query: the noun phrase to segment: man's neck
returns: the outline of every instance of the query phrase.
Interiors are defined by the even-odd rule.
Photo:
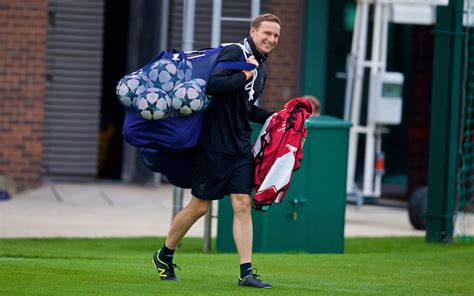
[[[267,54],[263,54],[258,51],[252,38],[249,36],[247,39],[247,40],[249,44],[253,54],[254,54],[257,61],[262,62],[260,61],[265,61],[268,56]]]

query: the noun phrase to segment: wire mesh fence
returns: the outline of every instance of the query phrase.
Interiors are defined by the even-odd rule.
[[[461,237],[467,237],[466,232],[462,229],[467,229],[469,225],[465,225],[469,222],[468,215],[474,214],[474,32],[473,27],[465,27],[465,34],[464,61],[463,90],[461,116],[461,129],[459,151],[458,182],[457,195],[457,216],[460,227],[457,232],[461,234]]]

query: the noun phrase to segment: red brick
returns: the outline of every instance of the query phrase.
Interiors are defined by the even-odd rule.
[[[37,139],[42,139],[43,127],[44,85],[46,43],[47,29],[47,0],[28,0],[18,1],[0,0],[0,30],[0,131],[0,174],[12,177],[15,181],[19,191],[38,185],[41,181],[42,142]]]
[[[272,52],[267,64],[267,77],[265,89],[263,96],[263,107],[269,110],[275,111],[281,109],[288,100],[294,97],[301,95],[299,92],[300,86],[299,82],[300,70],[300,57],[299,53],[300,49],[300,40],[303,29],[301,21],[302,9],[302,5],[303,1],[299,0],[295,1],[275,0],[271,0],[264,5],[269,9],[261,12],[269,12],[279,16],[282,22],[281,35],[277,48]]]

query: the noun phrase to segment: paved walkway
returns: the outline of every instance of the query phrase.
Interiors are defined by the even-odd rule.
[[[158,187],[136,186],[121,184],[111,184],[95,183],[93,184],[46,184],[39,188],[21,193],[6,201],[0,201],[0,237],[109,237],[132,236],[166,236],[171,219],[173,186],[165,185]],[[424,236],[424,231],[413,230],[409,222],[406,209],[402,208],[365,205],[358,208],[352,205],[347,205],[346,212],[345,237],[364,236]],[[464,215],[457,220],[456,233],[466,233],[474,236],[474,215]],[[188,236],[203,236],[203,218],[189,230]],[[185,205],[190,198],[190,191],[185,189],[184,199]],[[212,233],[215,238],[217,221],[213,219]],[[217,211],[216,205],[213,212]]]

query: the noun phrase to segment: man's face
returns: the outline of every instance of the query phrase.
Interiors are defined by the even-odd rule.
[[[250,33],[251,37],[255,44],[256,48],[260,54],[267,54],[275,48],[278,43],[278,41],[280,34],[280,25],[275,22],[263,21],[258,28],[251,27]]]

